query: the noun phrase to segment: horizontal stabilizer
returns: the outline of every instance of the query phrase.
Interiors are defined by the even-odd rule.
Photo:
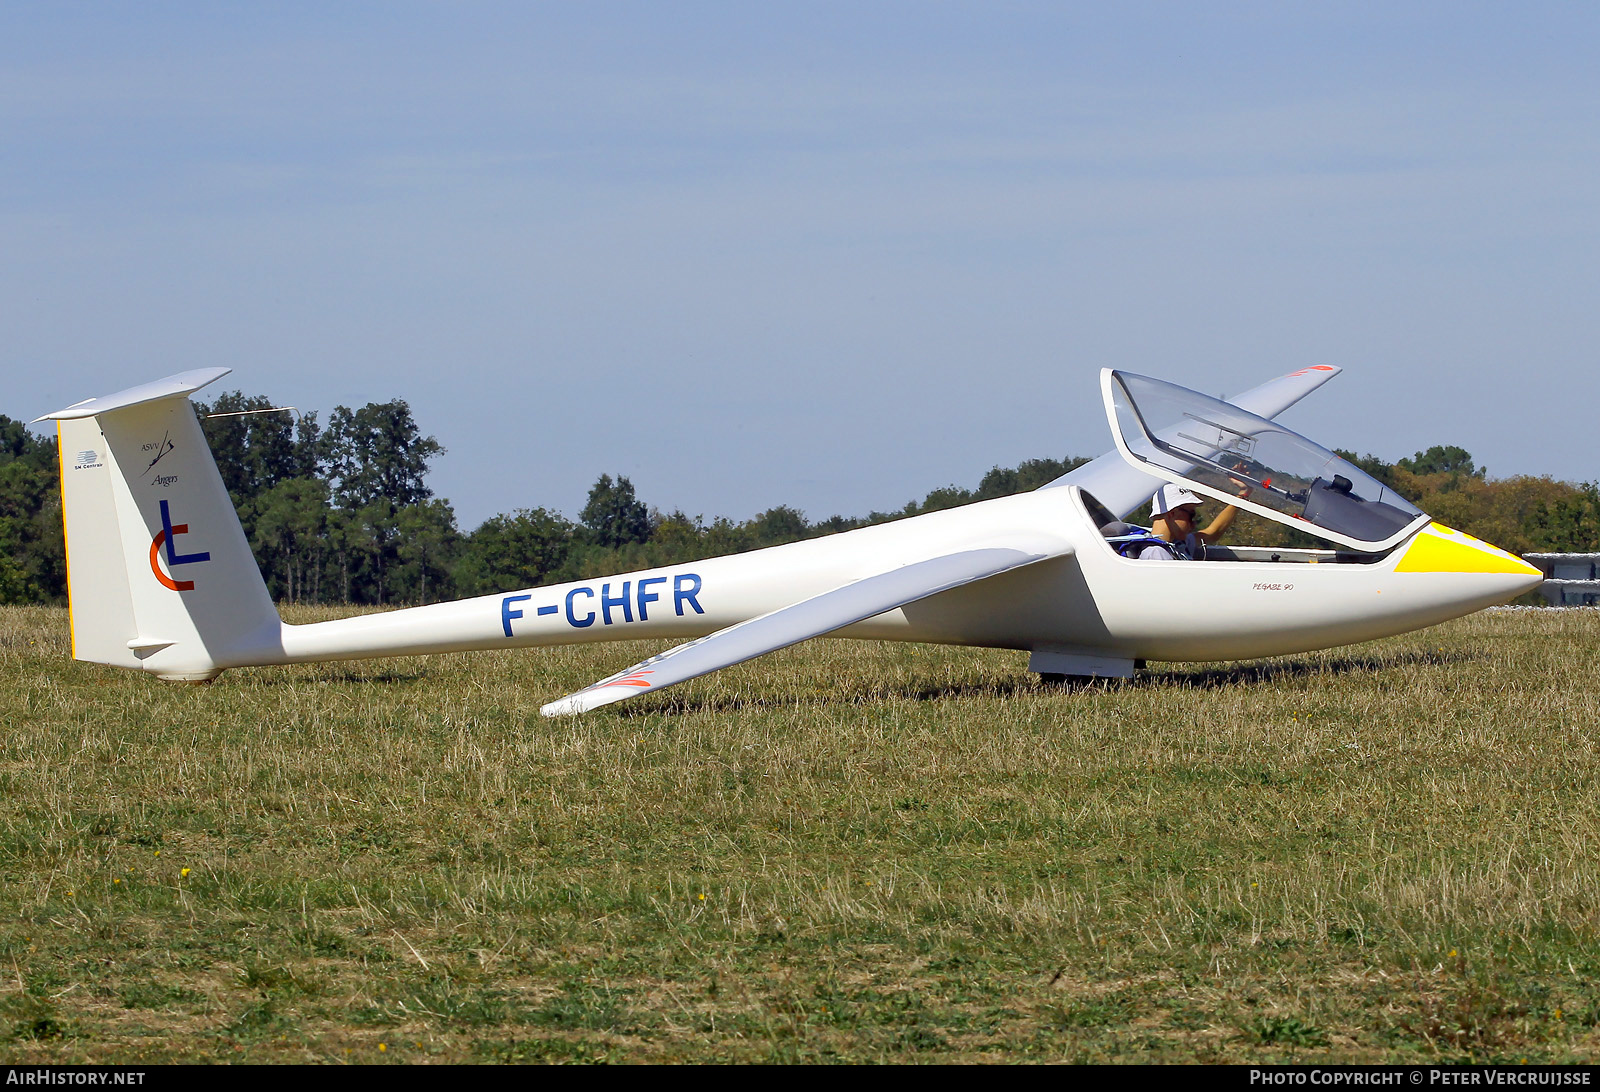
[[[70,420],[92,417],[112,411],[162,399],[189,395],[231,372],[227,367],[193,370],[145,383],[107,396],[92,398],[38,418],[33,423],[46,420]]]
[[[973,549],[913,563],[858,580],[814,597],[677,646],[580,691],[541,707],[543,716],[578,714],[638,694],[652,692],[816,637],[950,589],[1071,552],[1065,541],[1024,549],[995,547]]]

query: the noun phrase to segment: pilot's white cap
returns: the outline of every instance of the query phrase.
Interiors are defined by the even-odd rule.
[[[1152,516],[1163,515],[1178,507],[1188,504],[1198,505],[1204,503],[1203,498],[1191,491],[1174,484],[1169,484],[1158,490],[1152,501]]]

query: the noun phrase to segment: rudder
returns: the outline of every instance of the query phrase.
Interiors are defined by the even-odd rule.
[[[281,624],[187,395],[227,373],[227,368],[185,373],[86,402],[40,419],[57,419],[74,658],[143,670],[168,679],[206,680],[233,664],[267,661],[281,644]]]

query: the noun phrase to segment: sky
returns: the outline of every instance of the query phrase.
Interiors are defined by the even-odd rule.
[[[1587,436],[1600,331],[1600,7],[1586,4],[853,3],[0,4],[0,412],[23,419],[174,372],[222,365],[235,370],[218,385],[313,410],[400,398],[447,450],[429,478],[468,530],[494,513],[541,506],[575,516],[600,473],[627,475],[652,507],[740,519],[785,503],[816,519],[894,508],[948,483],[974,486],[988,467],[1110,449],[1097,370],[1116,366],[1227,396],[1309,363],[1338,363],[1346,372],[1282,419],[1319,442],[1394,459],[1438,443],[1463,445],[1493,474],[1600,480],[1600,447]]]

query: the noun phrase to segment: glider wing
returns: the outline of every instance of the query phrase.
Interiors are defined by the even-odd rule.
[[[579,691],[541,707],[544,716],[576,714],[703,675],[839,629],[936,594],[1007,571],[1073,552],[1067,542],[1053,541],[1024,548],[1004,547],[975,548],[912,563],[864,578],[672,648]]]
[[[1267,382],[1240,395],[1227,399],[1230,403],[1256,415],[1270,419],[1283,412],[1342,371],[1338,366],[1323,364],[1309,366]]]

